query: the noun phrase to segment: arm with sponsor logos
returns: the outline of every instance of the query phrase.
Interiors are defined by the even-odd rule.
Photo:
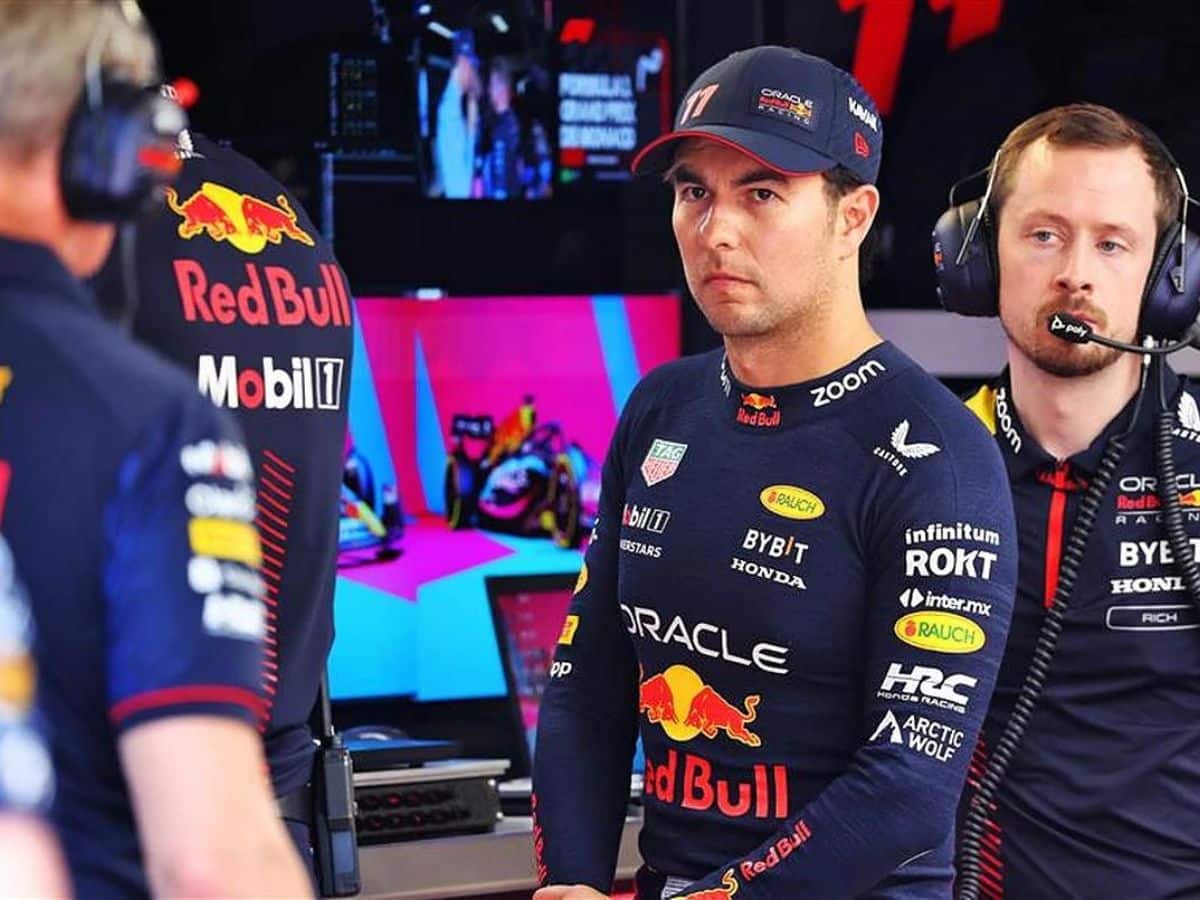
[[[0,536],[0,897],[60,897],[69,895],[62,859],[54,835],[41,817],[49,808],[54,788],[49,752],[30,712],[34,689],[34,664],[29,651],[30,617],[23,593],[15,580],[11,556],[4,541]]]
[[[105,513],[104,585],[107,608],[107,667],[109,714],[138,823],[150,884],[157,895],[208,896],[218,892],[262,896],[309,896],[308,880],[277,816],[267,782],[261,741],[254,728],[262,711],[264,616],[257,533],[252,525],[255,499],[251,465],[233,423],[197,394],[187,397],[143,434],[124,459]]]
[[[629,793],[629,783],[636,731],[638,670],[632,643],[620,617],[617,589],[618,545],[624,489],[621,456],[624,415],[604,464],[599,516],[557,649],[551,679],[541,701],[534,769],[535,855],[541,884],[586,884],[605,892],[611,888]]]
[[[872,577],[866,602],[862,743],[842,772],[768,840],[746,856],[732,860],[689,887],[688,898],[710,889],[738,897],[839,898],[857,896],[929,853],[947,845],[970,756],[988,704],[1006,641],[1015,587],[1017,551],[1010,494],[997,449],[980,433],[928,460],[907,464],[907,475],[894,481],[891,496],[876,497],[863,516],[867,531],[862,542]]]

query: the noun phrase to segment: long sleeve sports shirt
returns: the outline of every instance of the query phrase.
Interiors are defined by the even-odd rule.
[[[635,733],[643,738],[646,760],[639,897],[717,898],[947,897],[950,891],[954,812],[1005,642],[1016,573],[1016,544],[1004,470],[995,445],[955,398],[894,346],[884,343],[822,379],[776,389],[751,389],[734,381],[718,351],[656,369],[634,392],[622,415],[604,467],[600,518],[558,646],[554,678],[543,699],[535,763],[535,839],[543,882],[611,886]]]

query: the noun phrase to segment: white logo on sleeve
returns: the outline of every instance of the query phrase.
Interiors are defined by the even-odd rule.
[[[1200,410],[1195,399],[1189,394],[1185,392],[1181,394],[1178,412],[1178,418],[1181,427],[1189,431],[1200,432]]]
[[[889,710],[879,724],[877,728],[870,738],[868,742],[873,744],[886,730],[889,735],[888,739],[891,744],[903,744],[903,739],[900,727],[893,712]]]
[[[906,419],[899,423],[891,433],[891,444],[894,449],[903,456],[909,459],[921,459],[938,453],[941,448],[933,443],[909,442],[908,437],[910,426],[909,420]]]

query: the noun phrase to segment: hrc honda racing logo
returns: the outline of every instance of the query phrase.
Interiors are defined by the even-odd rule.
[[[341,409],[344,360],[332,357],[292,357],[283,364],[274,357],[264,356],[253,364],[240,366],[235,355],[202,354],[198,359],[197,378],[199,391],[220,407],[277,410],[336,410]]]

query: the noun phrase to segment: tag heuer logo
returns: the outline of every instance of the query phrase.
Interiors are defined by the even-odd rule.
[[[647,486],[652,486],[672,476],[676,471],[689,445],[659,439],[655,439],[641,465],[641,472]]]

